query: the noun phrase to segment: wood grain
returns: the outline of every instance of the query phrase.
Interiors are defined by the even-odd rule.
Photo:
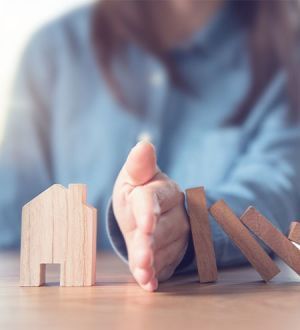
[[[288,239],[298,244],[300,244],[300,223],[295,221],[291,223],[289,231]]]
[[[300,252],[275,226],[265,217],[253,207],[249,207],[244,213],[241,217],[241,221],[258,237],[268,246],[289,266],[300,275]]]
[[[241,222],[238,218],[224,201],[220,200],[211,206],[210,212],[213,216],[217,222],[223,229],[248,260],[261,276],[265,281],[269,281],[276,275],[280,272],[279,268],[277,266],[259,244],[252,236],[245,226]]]
[[[199,285],[197,276],[179,276],[159,285],[158,293],[150,293],[143,291],[134,281],[126,265],[115,254],[99,253],[97,261],[97,279],[95,287],[59,287],[59,275],[53,267],[47,271],[47,285],[40,287],[19,287],[19,253],[0,252],[0,329],[18,330],[23,329],[36,329],[51,330],[55,329],[78,330],[97,330],[101,329],[120,330],[162,330],[166,329],[179,330],[187,329],[228,330],[241,330],[268,329],[272,330],[297,329],[300,321],[299,305],[300,287],[300,277],[282,262],[278,261],[282,272],[266,285],[257,281],[257,272],[251,267],[238,267],[219,270],[218,282]]]
[[[192,188],[186,190],[188,213],[189,216],[194,246],[197,265],[198,272],[200,283],[213,282],[217,280],[218,273],[217,272],[216,260],[211,231],[209,220],[209,216],[206,204],[205,192],[203,186],[198,188]]]
[[[60,279],[61,286],[86,286],[93,285],[95,281],[96,241],[96,234],[97,218],[96,209],[86,204],[86,185],[74,184],[67,189],[60,185],[53,185],[24,206],[22,212],[21,254],[20,269],[20,286],[39,286],[45,284],[45,264],[60,264],[61,268]]]

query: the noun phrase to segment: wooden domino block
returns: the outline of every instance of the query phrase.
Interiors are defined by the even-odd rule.
[[[291,223],[289,232],[288,239],[298,244],[300,244],[300,222],[296,222],[296,221]]]
[[[201,283],[212,282],[217,281],[217,270],[215,254],[213,245],[212,236],[209,220],[209,216],[206,204],[206,199],[204,189],[205,188],[202,187],[198,188],[194,188],[186,190],[188,213],[189,216],[194,246],[199,278]]]
[[[20,286],[39,286],[45,283],[45,276],[46,264],[60,264],[60,286],[89,286],[95,284],[96,264],[96,233],[97,219],[96,209],[86,204],[86,185],[74,184],[67,189],[60,185],[54,185],[39,195],[23,207],[22,214],[21,252],[20,273]]]
[[[268,246],[288,265],[295,271],[300,275],[300,253],[296,246],[293,245],[286,236],[283,235],[275,226],[253,207],[249,207],[244,213],[241,218],[241,221],[258,237]]]
[[[262,248],[259,244],[253,237],[247,229],[224,201],[220,200],[211,206],[210,210],[209,210],[217,222],[227,234],[261,276],[265,281],[269,281],[271,279],[281,271],[274,262]]]

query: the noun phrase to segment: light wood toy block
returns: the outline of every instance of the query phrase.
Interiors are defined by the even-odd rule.
[[[96,246],[97,224],[97,210],[86,204],[87,187],[82,184],[73,184],[69,185],[68,189],[60,185],[55,184],[29,202],[23,207],[22,212],[21,250],[20,271],[20,286],[39,286],[45,284],[45,272],[46,264],[60,264],[60,286],[90,286],[95,283],[96,267]]]
[[[192,188],[186,190],[188,214],[190,222],[195,253],[200,283],[215,282],[218,275],[217,270],[215,253],[213,245],[212,236],[209,220],[209,216],[206,204],[206,198],[203,186],[198,188]]]
[[[291,223],[288,238],[289,240],[294,242],[298,244],[300,244],[300,222],[296,222],[296,221]]]
[[[272,223],[253,207],[249,207],[244,213],[241,217],[241,221],[258,237],[269,247],[289,266],[300,275],[300,253],[297,247],[293,245],[286,236],[283,235]]]
[[[272,279],[276,275],[280,272],[279,268],[253,237],[245,226],[241,222],[240,220],[222,199],[211,206],[209,210],[217,222],[240,250],[260,275],[266,282]]]

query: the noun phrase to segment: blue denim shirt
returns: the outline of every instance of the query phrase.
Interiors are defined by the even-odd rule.
[[[99,209],[98,241],[100,248],[110,248],[110,240],[119,254],[126,257],[126,248],[111,210],[105,224],[106,213],[115,179],[129,151],[143,132],[150,134],[157,150],[158,162],[161,169],[184,189],[200,185],[205,186],[209,205],[222,197],[239,216],[247,206],[253,205],[272,221],[281,231],[286,232],[290,222],[300,217],[300,134],[299,125],[287,123],[288,104],[285,89],[285,73],[279,73],[265,88],[243,125],[233,127],[221,125],[235,110],[248,91],[251,78],[246,43],[246,35],[229,9],[223,10],[214,17],[205,29],[193,35],[190,39],[171,51],[180,71],[199,92],[195,97],[172,86],[164,68],[154,57],[135,46],[130,47],[128,65],[117,72],[129,96],[137,99],[136,106],[144,106],[145,117],[137,117],[134,111],[127,111],[115,100],[95,60],[89,35],[90,6],[75,11],[50,23],[35,34],[25,51],[21,61],[11,102],[6,132],[0,151],[0,249],[19,246],[21,206],[52,184],[86,183],[88,187],[88,202]],[[244,258],[220,228],[211,220],[218,265],[230,265],[243,262]]]

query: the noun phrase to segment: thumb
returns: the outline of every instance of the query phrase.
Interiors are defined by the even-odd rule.
[[[156,154],[154,146],[150,143],[145,141],[141,141],[131,150],[125,163],[124,168],[126,175],[128,183],[135,186],[144,184],[151,180],[158,172],[159,170],[157,166],[156,159]]]

